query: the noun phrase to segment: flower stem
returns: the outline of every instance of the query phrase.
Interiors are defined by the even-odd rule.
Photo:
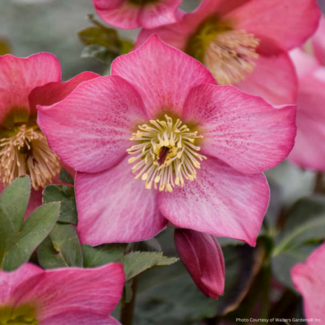
[[[323,191],[323,173],[321,172],[317,172],[316,177],[314,191],[314,193],[322,193]]]
[[[126,303],[124,301],[121,312],[121,321],[122,325],[131,325],[133,324],[134,310],[136,297],[137,285],[137,278],[136,276],[133,280],[132,287],[131,285],[132,291],[132,298],[130,302]]]

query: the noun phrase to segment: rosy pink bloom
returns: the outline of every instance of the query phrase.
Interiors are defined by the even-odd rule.
[[[60,63],[54,55],[47,53],[39,53],[26,58],[17,58],[11,55],[0,56],[0,173],[0,189],[12,182],[16,177],[29,174],[34,189],[31,202],[33,206],[41,203],[41,190],[37,190],[55,179],[61,167],[59,159],[49,147],[45,136],[40,130],[36,122],[37,116],[36,104],[42,104],[49,105],[61,100],[73,90],[81,82],[97,77],[97,74],[86,72],[65,83],[61,83],[61,70]]]
[[[91,80],[82,84],[62,101],[51,106],[38,106],[38,123],[48,139],[50,146],[64,162],[78,171],[76,178],[76,196],[79,219],[78,228],[82,242],[94,245],[110,242],[127,242],[144,240],[154,236],[166,226],[168,220],[178,227],[191,229],[221,237],[233,237],[254,245],[269,201],[269,187],[262,172],[279,164],[288,154],[294,144],[296,106],[273,107],[261,98],[246,94],[232,86],[217,86],[211,74],[201,63],[180,51],[161,42],[157,36],[152,36],[140,49],[116,58],[112,65],[112,75]]]
[[[116,325],[120,323],[110,316],[120,299],[122,294],[125,278],[122,265],[118,263],[112,263],[101,267],[89,269],[75,268],[65,268],[49,270],[44,270],[32,264],[25,264],[15,271],[8,273],[0,270],[0,324],[60,325]]]
[[[191,13],[183,13],[178,22],[150,30],[145,29],[141,32],[135,45],[139,46],[152,34],[156,34],[165,42],[184,51],[206,65],[212,73],[219,84],[234,84],[242,90],[252,94],[261,96],[274,105],[295,103],[297,92],[297,82],[294,68],[287,53],[291,49],[302,44],[316,30],[320,16],[320,11],[316,0],[300,0],[298,5],[296,0],[203,0],[198,9]]]
[[[175,229],[175,237],[174,237],[176,248],[181,258],[193,280],[201,291],[207,296],[216,299],[223,294],[225,285],[225,265],[222,250],[219,244],[215,238],[209,234],[205,234],[191,230],[181,229]]]
[[[296,288],[302,295],[304,299],[304,313],[306,318],[316,318],[321,319],[324,323],[325,315],[325,298],[324,294],[325,288],[325,243],[320,248],[316,249],[309,257],[305,263],[301,263],[295,266],[291,271],[292,280]]]
[[[298,108],[297,115],[297,135],[295,145],[289,157],[290,160],[302,168],[311,169],[317,171],[325,171],[325,111],[324,107],[325,99],[325,19],[323,18],[317,32],[311,40],[312,51],[314,49],[315,57],[306,53],[299,49],[295,50],[290,54],[296,66],[299,82],[299,88],[297,104]]]
[[[133,29],[142,27],[147,28],[153,28],[167,24],[176,23],[178,13],[177,9],[183,0],[93,0],[97,13],[105,22],[116,27],[124,29]]]

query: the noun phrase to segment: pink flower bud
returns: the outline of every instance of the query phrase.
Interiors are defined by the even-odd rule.
[[[215,238],[211,235],[186,229],[175,229],[175,234],[174,238],[176,247],[181,259],[186,267],[193,280],[201,291],[207,296],[216,299],[224,293],[225,279],[225,268],[224,259],[221,247]]]

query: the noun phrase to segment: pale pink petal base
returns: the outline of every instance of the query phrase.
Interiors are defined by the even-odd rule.
[[[184,108],[184,120],[197,123],[200,134],[204,136],[201,146],[203,153],[219,158],[234,168],[245,173],[258,173],[274,167],[286,158],[293,146],[296,133],[295,119],[296,115],[296,106],[288,106],[275,108],[261,98],[244,93],[232,86],[200,85],[191,91]]]
[[[324,323],[325,311],[325,298],[324,294],[325,288],[325,246],[324,244],[312,253],[305,263],[297,264],[291,271],[292,280],[296,288],[302,295],[304,299],[304,316],[309,319],[314,318],[321,319]],[[309,322],[309,324],[314,324],[314,322]]]
[[[125,79],[134,85],[143,99],[148,114],[151,118],[160,115],[165,111],[181,116],[185,100],[191,88],[204,83],[216,83],[212,75],[202,64],[178,50],[171,47],[160,41],[160,40],[155,34],[144,44],[138,49],[126,55],[121,56],[114,60],[112,67],[112,75],[118,75]]]
[[[256,61],[256,65],[252,73],[247,74],[244,80],[238,84],[236,86],[243,91],[256,96],[260,96],[273,105],[296,104],[297,94],[298,82],[294,66],[290,58],[287,53],[282,52],[280,54],[269,56],[260,55]]]
[[[153,189],[149,190],[145,189],[145,184],[141,179],[137,180],[134,179],[135,175],[131,171],[132,165],[128,163],[128,156],[119,165],[101,173],[94,174],[78,173],[76,180],[76,195],[79,218],[78,230],[81,242],[96,246],[104,243],[119,242],[134,242],[149,239],[165,228],[167,221],[160,213],[156,202],[158,191]]]
[[[186,181],[184,188],[176,187],[172,193],[160,193],[158,201],[160,210],[167,219],[177,226],[211,234],[218,237],[229,237],[244,241],[253,246],[254,246],[269,202],[269,188],[266,180],[264,174],[248,175],[242,174],[214,158],[208,156],[208,159],[201,164],[201,168],[197,174],[197,178],[194,182]]]
[[[98,172],[113,166],[121,160],[130,144],[130,136],[138,124],[149,119],[144,112],[143,103],[137,92],[128,82],[117,76],[108,76],[106,77],[98,78],[82,83],[68,96],[62,101],[52,106],[38,106],[38,124],[47,137],[51,149],[56,152],[62,161],[76,170],[84,172]]]

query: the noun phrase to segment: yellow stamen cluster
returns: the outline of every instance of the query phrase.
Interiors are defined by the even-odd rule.
[[[236,83],[244,79],[247,73],[250,73],[254,70],[255,64],[254,60],[258,58],[258,54],[256,53],[256,49],[259,44],[259,40],[255,38],[254,34],[249,34],[244,31],[229,30],[217,34],[214,39],[210,41],[204,53],[203,62],[213,74],[219,84],[231,84]]]
[[[151,120],[150,125],[144,124],[138,126],[138,131],[132,135],[131,141],[135,141],[139,142],[126,151],[135,157],[129,158],[129,163],[137,163],[132,167],[133,173],[137,173],[136,180],[140,178],[147,183],[144,184],[147,189],[151,189],[153,184],[156,190],[172,192],[174,186],[179,186],[183,187],[186,180],[194,181],[196,177],[196,169],[200,169],[200,161],[207,158],[199,153],[200,147],[196,146],[195,142],[204,136],[199,136],[197,131],[192,132],[181,120],[177,119],[175,123],[171,117],[165,114],[165,120]]]
[[[28,174],[31,178],[32,186],[36,189],[43,187],[48,183],[50,183],[52,179],[60,170],[60,166],[59,159],[55,153],[49,148],[47,140],[45,136],[40,130],[33,128],[27,128],[26,125],[22,125],[18,130],[16,134],[10,137],[0,139],[0,178],[3,183],[9,184],[17,177]]]

